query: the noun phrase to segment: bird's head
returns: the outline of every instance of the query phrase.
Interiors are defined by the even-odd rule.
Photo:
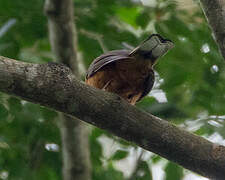
[[[165,39],[158,34],[153,34],[149,37],[138,46],[132,51],[130,52],[130,56],[137,56],[135,55],[141,56],[143,59],[150,60],[152,63],[153,66],[155,64],[157,59],[162,56],[166,54],[168,51],[174,47],[174,43],[171,40]]]

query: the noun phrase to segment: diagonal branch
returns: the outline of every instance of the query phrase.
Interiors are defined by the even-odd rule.
[[[190,133],[171,124],[166,121],[144,112],[128,104],[117,95],[92,88],[78,81],[68,68],[63,65],[53,63],[45,64],[31,64],[17,61],[0,56],[0,91],[10,94],[18,96],[24,99],[56,110],[78,118],[86,122],[108,131],[122,138],[135,143],[141,147],[158,154],[181,165],[186,168],[207,177],[214,179],[223,180],[225,176],[225,147],[217,144],[214,144],[203,138]]]
[[[224,58],[225,60],[225,0],[200,0],[202,7],[202,8],[214,34],[215,40],[216,40],[222,55]]]

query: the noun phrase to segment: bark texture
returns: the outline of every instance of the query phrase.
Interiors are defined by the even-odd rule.
[[[218,144],[214,144],[203,138],[190,133],[169,123],[168,122],[140,110],[135,107],[130,105],[120,98],[119,96],[90,87],[78,81],[72,73],[70,69],[61,64],[52,63],[44,64],[33,64],[21,62],[0,56],[0,91],[23,98],[24,99],[56,110],[78,118],[86,122],[108,131],[116,135],[129,141],[133,142],[147,150],[151,151],[179,164],[184,167],[211,179],[224,180],[225,174],[225,147]]]
[[[72,69],[73,75],[74,73],[78,79],[79,77],[78,66],[77,53],[76,44],[77,46],[76,35],[76,31],[74,22],[74,18],[73,0],[46,0],[45,7],[45,12],[48,18],[49,36],[53,53],[56,55],[56,60],[66,65]],[[72,117],[65,114],[60,114],[60,121],[59,126],[61,134],[62,139],[63,157],[63,180],[91,180],[91,166],[89,154],[88,130],[86,125],[82,122],[77,119],[72,120]]]
[[[213,32],[215,39],[218,45],[222,55],[225,60],[225,0],[200,0],[202,7],[202,8],[209,23]]]

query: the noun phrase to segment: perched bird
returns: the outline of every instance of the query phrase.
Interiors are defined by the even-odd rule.
[[[127,50],[117,50],[111,51],[102,55],[98,57],[93,61],[88,69],[85,82],[89,85],[94,87],[118,94],[120,96],[126,100],[129,103],[133,105],[140,100],[150,92],[153,86],[154,82],[154,74],[153,67],[156,63],[157,59],[167,53],[174,45],[170,40],[164,38],[157,34],[153,34],[144,41],[141,44],[131,51]]]

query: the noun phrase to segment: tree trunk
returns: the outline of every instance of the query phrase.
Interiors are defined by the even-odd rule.
[[[224,59],[225,59],[225,0],[200,0],[204,14],[205,14],[206,18],[208,21],[214,35],[214,37],[219,47],[221,53]]]
[[[74,13],[72,0],[46,0],[45,7],[45,12],[48,18],[49,29],[49,33],[52,50],[56,57],[57,62],[61,62],[71,68],[74,74],[79,78],[78,64],[76,47],[77,43],[76,38],[76,31],[73,17]],[[87,126],[82,122],[77,119],[72,120],[70,116],[61,114],[59,126],[61,134],[62,139],[63,161],[63,180],[91,180],[91,165],[89,156],[89,152],[88,131]]]

